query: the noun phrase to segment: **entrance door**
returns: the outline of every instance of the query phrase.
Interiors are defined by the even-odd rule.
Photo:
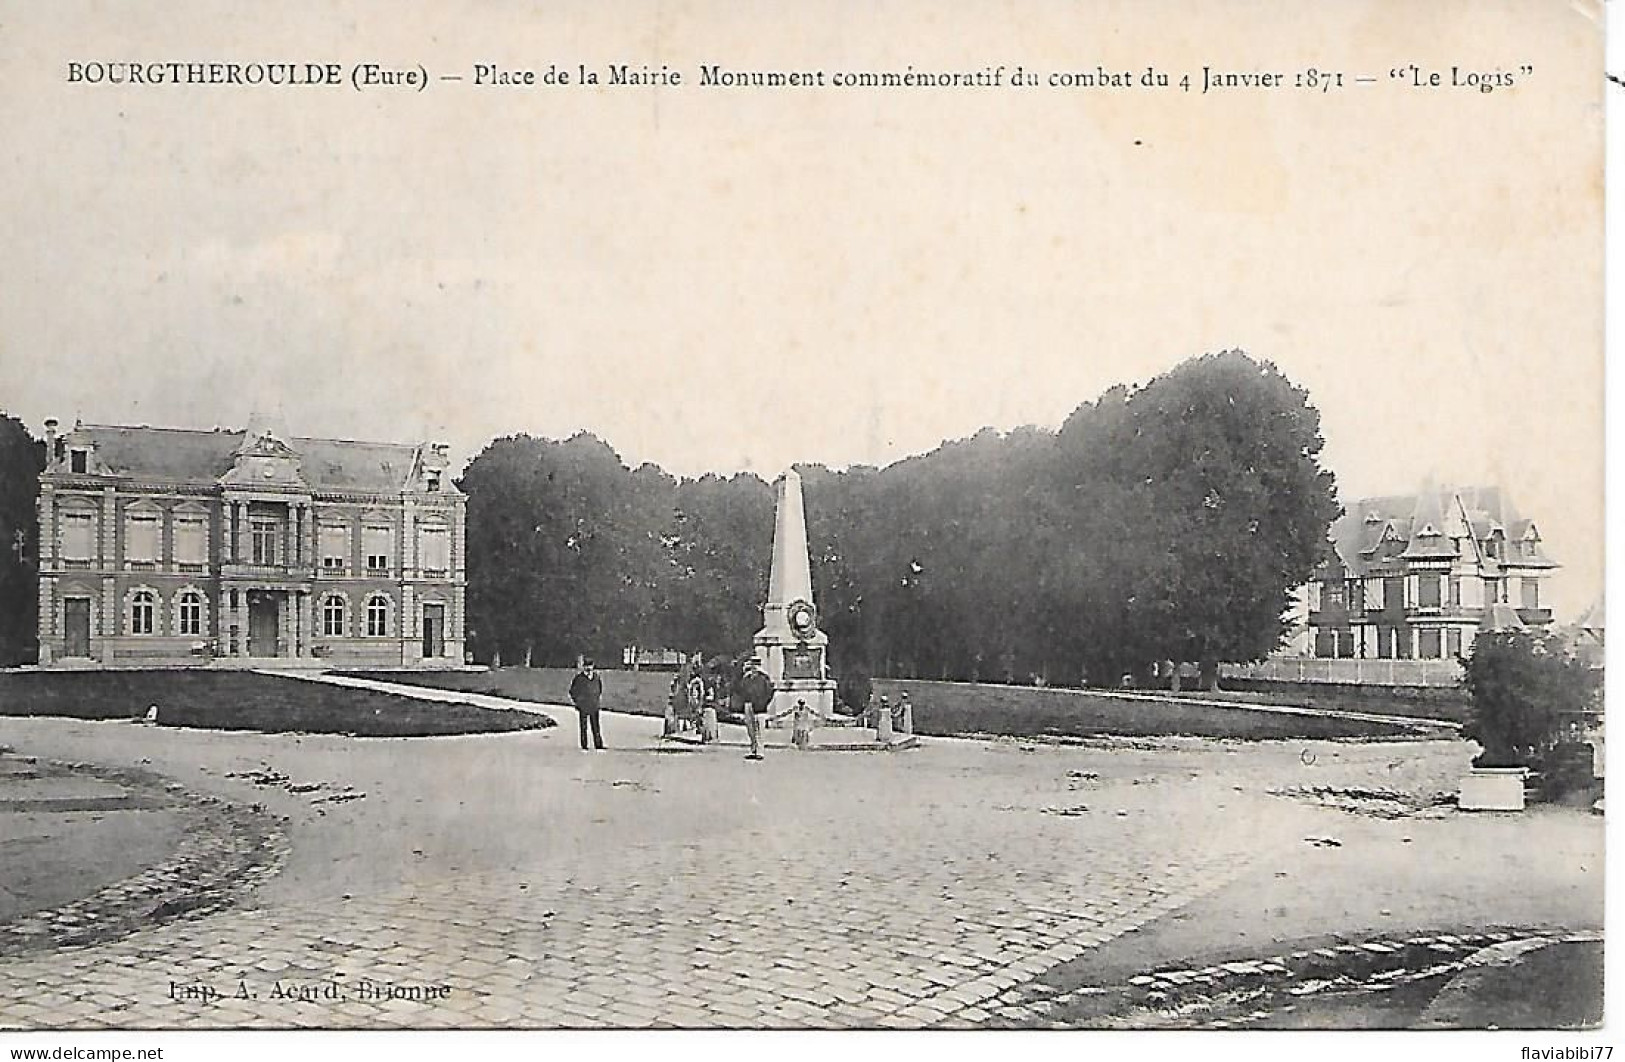
[[[422,637],[422,654],[424,658],[433,658],[441,656],[443,652],[444,620],[444,606],[439,604],[425,604],[423,610]]]
[[[64,656],[88,658],[90,654],[90,600],[82,598],[70,598],[65,600],[64,626],[65,640]]]
[[[275,657],[279,655],[279,610],[277,598],[269,594],[256,594],[249,597],[249,655],[256,657]]]

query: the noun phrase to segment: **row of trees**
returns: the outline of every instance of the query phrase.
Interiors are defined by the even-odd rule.
[[[1118,387],[1077,409],[1060,429],[987,430],[886,468],[802,466],[817,601],[837,668],[930,678],[1110,682],[1164,660],[1198,661],[1211,679],[1220,660],[1258,659],[1279,645],[1288,591],[1311,575],[1338,509],[1332,475],[1320,466],[1319,416],[1303,391],[1268,364],[1234,350],[1190,360],[1139,388]],[[583,651],[614,657],[625,644],[728,652],[745,646],[760,621],[773,519],[772,486],[751,474],[678,481],[651,464],[629,470],[606,443],[584,433],[561,442],[520,435],[496,440],[471,462],[459,484],[469,495],[469,622],[478,654],[561,664]]]

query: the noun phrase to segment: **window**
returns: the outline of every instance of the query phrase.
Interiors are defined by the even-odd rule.
[[[1455,658],[1460,656],[1462,652],[1462,632],[1458,629],[1452,628],[1446,632],[1446,655],[1450,658]]]
[[[392,535],[390,527],[383,525],[367,525],[363,533],[363,543],[367,569],[369,573],[387,572],[390,567],[390,555],[392,551]]]
[[[331,637],[342,636],[345,632],[345,602],[343,598],[334,596],[324,600],[322,609],[323,629],[323,635]]]
[[[1377,640],[1377,657],[1385,659],[1393,659],[1396,654],[1395,650],[1396,630],[1390,627],[1388,628],[1379,628]]]
[[[333,524],[323,524],[320,529],[321,564],[323,569],[329,571],[342,571],[347,568],[350,551],[350,541],[349,530],[346,526]]]
[[[88,450],[75,449],[70,452],[70,472],[82,474],[88,472]]]
[[[1402,610],[1404,606],[1405,596],[1405,576],[1389,576],[1384,578],[1383,605],[1385,609]]]
[[[173,529],[174,541],[173,546],[175,562],[184,570],[201,570],[207,561],[207,527],[205,517],[194,515],[176,517]]]
[[[94,515],[87,511],[67,511],[62,514],[62,555],[65,562],[71,567],[88,567],[93,559],[95,550]]]
[[[1419,647],[1418,656],[1422,659],[1439,659],[1441,655],[1441,642],[1440,631],[1436,629],[1419,631]]]
[[[274,517],[250,517],[251,553],[252,563],[256,565],[270,566],[277,564],[277,541],[279,529],[278,522]]]
[[[136,635],[152,635],[155,628],[156,595],[151,590],[140,590],[131,595],[130,602],[130,633]]]
[[[1440,608],[1442,599],[1441,588],[1442,576],[1431,574],[1418,575],[1418,598],[1417,603],[1419,608]]]
[[[160,521],[159,514],[152,512],[132,512],[127,516],[124,549],[125,559],[133,565],[152,567],[159,558]]]
[[[368,599],[366,607],[366,634],[371,637],[382,637],[388,635],[389,599],[382,595],[374,595]]]
[[[184,636],[194,636],[201,635],[203,627],[203,602],[202,595],[196,591],[183,591],[179,598],[177,612],[177,634]]]
[[[1539,601],[1539,579],[1526,577],[1521,580],[1521,608],[1536,609],[1541,607]]]
[[[450,569],[449,552],[449,536],[445,525],[430,525],[421,527],[419,544],[420,550],[420,568],[426,572],[443,574]]]
[[[428,492],[439,492],[441,488],[441,472],[432,470],[427,473],[427,486],[426,488]]]

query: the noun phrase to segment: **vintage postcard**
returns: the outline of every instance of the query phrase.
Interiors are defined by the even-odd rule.
[[[1520,1030],[1506,1051],[1604,1050],[1604,17],[1600,2],[832,2],[0,2],[0,227],[0,984],[0,1045],[22,1059],[93,1044],[134,1059],[244,1030],[1067,1030],[1151,1044],[1160,1030],[1227,1031],[1218,1049],[1286,1049],[1258,1031]]]

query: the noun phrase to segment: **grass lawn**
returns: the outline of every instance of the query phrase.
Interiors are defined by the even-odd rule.
[[[1223,708],[1170,698],[1128,700],[1077,690],[876,679],[874,689],[896,701],[905,690],[914,706],[915,730],[923,734],[951,735],[982,733],[1022,737],[1055,736],[1191,736],[1248,739],[1299,739],[1403,736],[1416,732],[1402,727],[1375,722],[1282,714],[1243,708]]]
[[[481,672],[352,672],[358,677],[546,703],[569,705],[568,690],[575,672],[568,668],[535,668],[513,667]],[[647,671],[637,672],[599,669],[603,683],[603,697],[601,706],[604,710],[644,716],[664,716],[668,691],[673,677],[671,672]]]
[[[344,734],[368,737],[430,736],[542,729],[555,725],[551,718],[527,713],[497,711],[469,705],[420,701],[399,695],[325,685],[304,680],[244,672],[135,670],[131,671],[34,672],[0,673],[0,716],[61,716],[83,719],[126,719],[143,717],[151,704],[159,707],[159,725],[278,733],[291,732]]]
[[[1182,735],[1252,739],[1292,739],[1413,736],[1416,730],[1373,722],[1300,716],[1192,704],[1173,699],[1125,700],[1072,690],[877,679],[876,690],[895,699],[905,689],[914,705],[915,730],[920,734],[947,736],[985,734],[1021,737],[1151,736]],[[484,673],[370,673],[366,677],[545,702],[568,703],[569,669],[504,668]],[[641,715],[663,715],[671,677],[669,672],[600,671],[604,682],[603,709]]]
[[[1242,679],[1226,680],[1226,689],[1212,692],[1188,690],[1177,696],[1241,700],[1264,703],[1385,715],[1404,715],[1465,723],[1470,714],[1471,701],[1464,689],[1448,687],[1401,687],[1391,688],[1349,685],[1268,683]]]

